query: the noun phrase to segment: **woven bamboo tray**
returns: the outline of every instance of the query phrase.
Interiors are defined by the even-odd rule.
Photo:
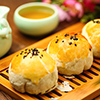
[[[7,93],[11,96],[18,100],[52,100],[49,98],[56,98],[56,97],[60,99],[58,100],[90,100],[99,95],[100,95],[100,83],[98,83],[98,81],[100,78],[100,69],[99,71],[100,65],[100,59],[98,59],[94,58],[94,61],[92,66],[89,70],[85,71],[79,75],[76,75],[75,78],[71,79],[67,79],[62,76],[64,75],[59,74],[58,84],[62,84],[63,81],[68,81],[70,85],[73,89],[72,91],[68,92],[61,92],[60,90],[56,89],[46,94],[42,95],[30,95],[26,93],[22,94],[15,91],[12,87],[9,81],[8,68],[11,60],[16,53],[13,54],[1,60],[0,61],[0,90],[2,90]],[[63,30],[48,37],[26,48],[32,47],[30,48],[34,47],[43,48],[45,49],[47,46],[50,40],[57,35],[61,33],[74,32],[81,32],[82,28],[83,28],[84,24],[79,22],[80,23],[78,23]],[[20,52],[19,50],[18,52]]]

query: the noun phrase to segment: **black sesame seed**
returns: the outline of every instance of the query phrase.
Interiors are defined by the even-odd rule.
[[[42,57],[44,56],[42,55],[41,55]]]
[[[41,58],[43,57],[39,56],[41,60]]]
[[[74,34],[77,35],[77,34],[78,33]]]
[[[55,41],[56,44],[59,40],[58,38],[57,41]]]
[[[23,59],[28,56],[26,54],[25,56],[24,54]]]
[[[25,51],[21,51],[20,55],[23,55],[21,54]]]
[[[58,37],[57,35],[56,38]]]
[[[88,49],[91,51],[91,48]]]
[[[58,41],[55,41],[55,43],[58,43]]]
[[[34,48],[32,51],[32,56],[35,55],[37,56],[38,54],[38,49]]]
[[[46,49],[48,48],[44,49],[42,50],[44,51],[48,50]]]
[[[24,50],[27,51],[27,49]]]
[[[78,38],[74,37],[73,40],[78,40]]]
[[[64,42],[64,40],[61,41]]]
[[[70,39],[73,39],[73,36],[71,36]]]
[[[59,41],[59,39],[56,40]]]
[[[33,50],[37,50],[35,47]]]
[[[76,40],[76,38],[73,38],[73,40]]]
[[[100,23],[100,21],[94,21],[93,19],[93,23]]]
[[[19,54],[22,55],[22,52]]]
[[[65,91],[63,92],[68,93],[68,91]]]
[[[65,34],[65,38],[67,36],[69,36],[69,34]]]
[[[30,52],[31,52],[30,48],[29,51]]]
[[[77,40],[78,40],[78,38],[74,39]]]
[[[77,44],[74,45],[77,46]]]
[[[96,23],[100,23],[99,21],[96,21]]]
[[[71,42],[68,44],[71,45],[73,43]]]
[[[18,55],[15,56],[18,57]]]
[[[26,53],[29,54],[31,52]]]

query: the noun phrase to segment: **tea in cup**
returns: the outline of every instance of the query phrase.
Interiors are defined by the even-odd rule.
[[[39,36],[39,35],[43,35],[49,33],[54,30],[57,26],[59,22],[58,12],[56,8],[53,5],[44,3],[36,2],[30,2],[32,3],[27,3],[20,6],[15,10],[14,17],[14,21],[19,30],[24,33],[28,35]]]

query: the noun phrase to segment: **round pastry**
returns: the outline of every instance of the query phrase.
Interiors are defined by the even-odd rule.
[[[96,19],[94,20],[89,22],[83,27],[82,31],[82,35],[83,35],[87,38],[93,49],[93,53],[94,57],[100,58],[100,19]]]
[[[86,70],[90,68],[93,62],[93,54],[91,45],[89,43],[85,37],[80,34],[76,33],[71,33],[67,34],[62,34],[58,36],[57,36],[52,40],[51,41],[48,46],[47,49],[47,53],[48,53],[52,56],[56,63],[57,69],[58,67],[58,72],[62,74],[68,75],[72,75],[79,74],[83,72],[83,70]]]
[[[30,94],[43,94],[48,92],[56,88],[57,87],[58,73],[56,65],[55,67],[55,62],[51,56],[45,51],[41,49],[34,48],[32,49],[26,49],[23,51],[22,51],[12,59],[12,60],[9,67],[9,79],[11,84],[14,89],[22,93],[26,92]]]

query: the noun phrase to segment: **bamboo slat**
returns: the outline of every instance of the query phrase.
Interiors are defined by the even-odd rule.
[[[81,99],[85,100],[89,100],[96,97],[98,95],[100,95],[100,83],[97,84],[98,79],[99,81],[100,75],[100,70],[98,70],[100,67],[100,59],[96,59],[95,57],[92,67],[87,71],[84,71],[82,74],[78,75],[76,75],[74,79],[67,79],[63,77],[64,76],[59,74],[59,77],[58,84],[62,84],[63,81],[68,81],[71,87],[72,85],[73,89],[72,91],[67,93],[63,92],[59,91],[61,90],[56,89],[46,94],[42,95],[36,95],[38,96],[33,95],[25,94],[27,93],[22,94],[15,91],[12,87],[9,81],[8,68],[11,60],[15,54],[21,51],[21,50],[7,57],[0,60],[0,89],[2,90],[11,96],[17,99],[17,100],[21,99],[19,100],[50,100],[50,98],[54,98],[59,97],[59,100],[70,100],[68,99],[73,100],[81,100]],[[47,49],[46,48],[51,39],[53,39],[53,38],[61,33],[74,32],[81,32],[82,29],[84,25],[84,24],[80,22],[67,28],[52,35],[38,42],[27,47],[27,48],[31,48],[35,47]]]

